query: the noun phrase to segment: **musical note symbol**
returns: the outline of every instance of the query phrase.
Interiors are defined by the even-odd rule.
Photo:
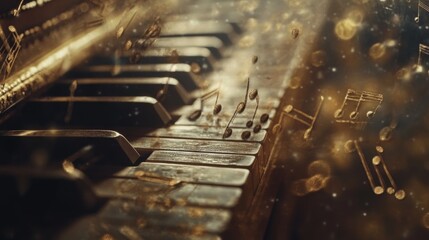
[[[294,39],[298,38],[298,37],[300,33],[299,29],[297,28],[293,28],[291,32],[291,34],[293,38]]]
[[[21,48],[21,43],[23,36],[23,34],[18,34],[17,31],[14,26],[13,27],[12,25],[8,27],[9,32],[10,30],[10,35],[6,38],[4,35],[3,31],[1,32],[0,37],[3,40],[3,44],[0,51],[2,56],[6,51],[5,57],[0,69],[0,72],[3,72],[4,80],[11,72],[14,64],[18,56],[18,54]],[[11,37],[13,42],[11,45],[9,43]]]
[[[421,55],[422,53],[426,55],[429,55],[429,46],[423,44],[419,44],[419,49],[418,60],[417,65],[420,66],[421,66]]]
[[[213,106],[213,115],[216,115],[220,113],[222,109],[222,105],[218,103],[220,93],[222,85],[223,80],[223,78],[219,84],[218,90],[216,96],[215,102]]]
[[[247,84],[245,98],[244,102],[241,102],[237,105],[236,110],[235,110],[233,115],[229,121],[224,131],[223,135],[223,139],[228,138],[231,136],[233,131],[231,127],[230,129],[230,126],[233,122],[237,115],[243,113],[246,108],[247,103],[247,99],[249,92],[250,82],[250,78],[247,79]],[[247,136],[247,132],[245,135],[244,136]],[[242,133],[242,136],[243,138],[243,134]]]
[[[157,17],[151,25],[146,29],[141,38],[136,40],[133,45],[132,53],[129,59],[131,63],[136,63],[140,60],[142,56],[142,52],[144,51],[151,46],[152,46],[161,33],[161,21],[159,17]]]
[[[248,96],[250,101],[256,100],[256,104],[252,119],[253,120],[250,120],[246,123],[246,127],[251,128],[253,125],[255,116],[256,116],[257,111],[259,107],[259,97],[258,90],[256,89],[252,89],[249,94]]]
[[[418,9],[417,13],[418,11],[417,15],[414,20],[415,20],[416,23],[419,23],[420,17],[420,8],[424,9],[427,12],[429,12],[429,6],[424,3],[420,0],[418,2],[418,6],[417,11]]]
[[[279,123],[275,125],[273,129],[274,133],[278,133],[281,129],[281,125],[283,121],[283,119],[285,115],[307,126],[308,127],[305,131],[303,137],[307,141],[310,137],[315,123],[317,119],[324,101],[324,97],[320,95],[320,101],[313,116],[310,115],[300,110],[295,108],[291,105],[286,106],[283,110],[280,117]]]
[[[399,200],[405,199],[405,191],[401,189],[398,189],[396,184],[382,156],[382,154],[384,151],[383,147],[379,146],[375,147],[376,152],[376,156],[373,157],[371,162],[377,177],[378,183],[380,183],[376,185],[374,178],[371,172],[366,159],[361,148],[359,144],[356,140],[350,140],[345,143],[345,148],[347,152],[351,153],[357,151],[366,175],[373,192],[377,195],[383,194],[385,191],[389,194],[395,194],[395,197]],[[390,186],[386,188],[386,183],[383,177],[383,171],[386,176]]]
[[[258,59],[258,55],[257,57],[256,55],[252,57],[252,64],[256,64],[257,63],[259,58]]]
[[[187,119],[191,121],[195,121],[201,116],[204,109],[204,105],[205,101],[206,101],[219,93],[219,88],[217,88],[206,93],[200,97],[200,109],[196,110],[189,115],[188,115]]]
[[[95,12],[95,18],[91,20],[89,20],[83,23],[83,27],[84,29],[88,29],[104,24],[105,20],[105,13],[106,6],[105,2],[104,2],[100,0],[86,0],[88,1],[97,8],[98,11]]]
[[[25,0],[21,0],[17,9],[14,9],[12,13],[14,14],[12,15],[16,17],[19,16],[20,10],[21,12],[22,5],[24,1]]]
[[[166,81],[163,87],[158,91],[156,95],[156,99],[161,102],[164,100],[168,92],[169,81],[171,77],[171,72],[175,72],[177,67],[177,65],[175,64],[179,63],[179,54],[177,50],[175,49],[173,49],[170,53],[169,62],[172,63],[170,67],[169,73]]]
[[[70,84],[69,89],[70,96],[70,100],[68,103],[66,114],[64,120],[65,123],[70,123],[72,117],[73,109],[73,103],[72,99],[75,95],[76,89],[77,91],[78,84],[77,80],[75,80]]]
[[[137,12],[137,10],[135,10],[131,16],[127,21],[125,25],[122,25],[123,19],[126,17],[124,16],[122,17],[119,22],[116,28],[117,29],[116,34],[116,38],[118,39],[122,37],[128,27],[135,17]],[[125,12],[124,15],[127,14],[128,16],[128,12]]]
[[[262,129],[262,124],[267,122],[269,118],[269,115],[267,113],[263,113],[260,117],[259,123],[254,126],[253,131],[255,133],[257,133],[261,131]]]
[[[377,105],[373,109],[366,112],[366,118],[368,119],[373,118],[375,114],[380,106],[383,100],[383,95],[366,91],[360,92],[350,89],[349,88],[340,109],[336,110],[334,114],[334,117],[338,123],[347,123],[362,127],[366,125],[367,121],[365,120],[358,121],[359,111],[363,103],[374,103]],[[346,107],[348,106],[350,102],[354,103],[355,107],[349,110],[351,110],[349,115],[349,119],[342,119],[345,112]]]

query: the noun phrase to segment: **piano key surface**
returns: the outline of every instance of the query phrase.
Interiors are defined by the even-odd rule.
[[[271,5],[264,6],[256,2],[249,5],[232,1],[196,1],[183,11],[162,19],[162,29],[153,44],[140,56],[137,62],[130,61],[134,53],[130,52],[112,55],[107,58],[105,53],[97,55],[72,70],[64,77],[55,83],[48,92],[30,100],[21,116],[29,123],[10,125],[15,129],[24,129],[34,125],[39,129],[64,128],[70,131],[90,131],[94,129],[113,129],[125,136],[131,147],[141,155],[137,162],[121,168],[115,168],[107,161],[90,169],[81,169],[89,178],[95,194],[105,200],[96,211],[74,218],[55,232],[55,236],[61,239],[109,239],[113,238],[150,239],[216,239],[241,235],[249,238],[259,236],[263,230],[254,235],[250,229],[259,221],[254,218],[267,187],[271,184],[270,191],[276,188],[271,179],[270,163],[275,135],[272,130],[273,124],[279,117],[278,109],[282,107],[288,73],[296,64],[289,61],[272,60],[274,54],[284,54],[283,59],[294,55],[298,50],[286,53],[280,49],[289,50],[294,43],[288,34],[278,34],[262,25],[255,29],[245,21],[256,21],[260,16],[253,11],[259,6],[267,16],[282,12]],[[218,115],[213,114],[214,98],[206,102],[199,118],[191,122],[188,116],[199,107],[199,97],[213,87],[219,87],[219,102],[223,107]],[[260,105],[255,115],[256,102],[247,99],[246,110],[229,123],[238,103],[250,97],[246,93],[246,81],[250,77],[250,89],[258,89]],[[192,19],[191,12],[212,10],[213,8],[223,14],[194,14],[202,20]],[[245,125],[255,114],[254,124],[261,124],[260,130],[256,132]],[[133,32],[126,35],[130,40],[145,39]],[[224,138],[224,132],[228,124],[232,129],[231,136]],[[160,91],[168,89],[165,99],[158,99]],[[257,42],[273,37],[271,44]],[[65,121],[67,114],[72,109],[71,121]],[[238,15],[229,19],[215,19],[229,15]],[[197,71],[193,63],[197,63],[203,71]],[[251,132],[247,138],[241,134],[245,131]],[[260,219],[262,229],[267,220]],[[94,157],[90,155],[86,162],[92,162]],[[252,63],[254,56],[258,56],[258,62]],[[176,59],[171,51],[178,51]],[[71,90],[75,81],[77,88]],[[137,110],[139,114],[129,117]]]

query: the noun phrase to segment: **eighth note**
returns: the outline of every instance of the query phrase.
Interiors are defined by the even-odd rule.
[[[415,20],[416,23],[419,23],[420,17],[420,8],[424,9],[427,12],[429,12],[429,6],[421,1],[422,0],[419,0],[418,3],[417,11],[417,15],[414,20]]]
[[[226,127],[223,134],[223,139],[228,138],[231,136],[233,131],[231,127],[230,129],[230,126],[233,122],[236,117],[237,114],[239,114],[243,113],[246,108],[248,95],[249,93],[250,82],[250,78],[248,78],[247,81],[247,85],[246,89],[245,98],[244,102],[240,102],[237,106],[232,117],[231,118]],[[242,135],[242,137],[244,137],[248,136],[247,132],[246,134]]]
[[[218,88],[216,89],[215,89],[206,93],[200,97],[200,109],[194,111],[186,118],[191,121],[195,121],[201,116],[204,109],[204,102],[216,95],[218,96],[219,92],[220,89]],[[212,111],[219,111],[216,113],[219,113],[221,111],[222,107],[220,104],[215,104],[214,108],[216,108]],[[216,107],[217,106],[219,107]]]
[[[276,134],[280,131],[284,116],[285,115],[299,122],[300,122],[308,127],[304,133],[303,139],[308,140],[310,137],[315,123],[317,119],[324,101],[324,97],[320,95],[320,101],[315,112],[314,116],[312,116],[302,111],[295,108],[291,105],[286,106],[283,110],[280,117],[279,123],[274,126],[273,130]]]
[[[359,92],[351,89],[348,89],[345,97],[340,109],[336,110],[334,114],[334,117],[338,123],[347,123],[361,128],[365,127],[369,119],[373,118],[381,104],[383,100],[383,95],[366,91]],[[365,114],[366,118],[358,118],[361,109],[363,105],[363,103],[370,104],[370,109],[366,108],[367,110]],[[348,118],[344,118],[344,112],[350,112]]]

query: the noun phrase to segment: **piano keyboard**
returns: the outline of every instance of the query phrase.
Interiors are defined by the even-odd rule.
[[[56,81],[45,91],[27,102],[1,126],[0,151],[7,158],[0,166],[2,185],[9,197],[0,200],[3,206],[10,206],[0,228],[0,236],[4,239],[156,239],[262,239],[277,188],[275,160],[276,136],[273,126],[279,119],[279,110],[284,106],[289,78],[293,70],[304,56],[309,43],[316,33],[319,15],[315,10],[325,8],[326,2],[320,1],[297,5],[277,0],[277,4],[259,1],[223,1],[215,4],[210,1],[194,1],[164,18],[161,33],[151,47],[136,59],[127,52],[115,57],[101,53],[91,57]],[[203,102],[202,96],[214,89],[220,94]],[[245,88],[257,89],[257,97],[251,98]],[[291,31],[299,26],[302,35],[297,38]],[[222,106],[218,114],[213,113],[215,101]],[[243,111],[238,111],[240,102],[245,102]]]

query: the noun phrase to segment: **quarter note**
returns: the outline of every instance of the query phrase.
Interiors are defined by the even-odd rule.
[[[281,129],[281,125],[283,121],[283,119],[285,115],[309,127],[305,130],[303,138],[307,141],[310,137],[315,123],[317,119],[324,101],[324,97],[320,95],[320,100],[318,105],[314,114],[314,116],[312,116],[300,110],[295,108],[291,105],[287,105],[283,110],[280,117],[279,123],[275,125],[273,129],[274,133],[278,133]]]
[[[356,105],[353,111],[350,113],[349,118],[352,119],[356,119],[359,113],[359,107],[360,109],[362,103],[367,102],[374,102],[377,104],[375,108],[373,110],[367,111],[366,116],[367,118],[371,118],[373,117],[380,106],[383,100],[383,96],[384,95],[365,91],[361,92],[360,92],[350,89],[348,89],[346,96],[340,109],[338,109],[335,113],[335,118],[340,118],[342,117],[344,113],[344,109],[349,102],[356,102]]]
[[[417,14],[417,15],[414,20],[415,20],[416,23],[419,23],[420,17],[420,8],[424,9],[427,12],[429,12],[429,6],[420,0],[418,1]]]
[[[218,90],[216,96],[215,102],[213,106],[213,115],[216,115],[220,113],[222,109],[222,105],[218,103],[220,93],[222,85],[223,80],[221,80],[221,82],[219,84]]]

